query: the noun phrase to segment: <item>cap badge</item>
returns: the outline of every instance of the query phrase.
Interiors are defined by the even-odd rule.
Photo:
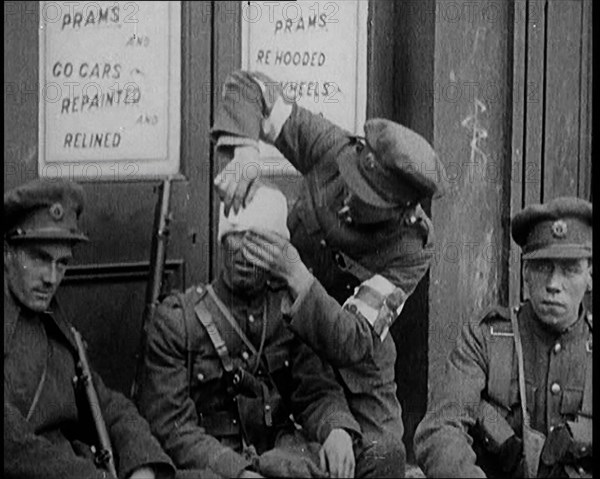
[[[54,203],[50,208],[49,210],[50,214],[54,220],[58,221],[62,219],[64,215],[64,210],[63,206],[59,203]]]
[[[369,154],[366,158],[366,165],[367,169],[372,170],[375,168],[376,164],[374,159],[372,155]]]
[[[551,228],[553,236],[557,238],[564,238],[567,234],[567,224],[562,220],[558,220],[553,223]]]

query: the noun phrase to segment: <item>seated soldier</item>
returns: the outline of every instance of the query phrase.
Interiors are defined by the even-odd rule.
[[[221,205],[218,234],[222,264],[219,276],[209,285],[192,287],[184,294],[175,294],[164,300],[148,327],[147,345],[139,393],[139,407],[175,464],[181,468],[208,468],[227,477],[291,476],[300,477],[344,477],[363,476],[376,470],[369,448],[362,447],[360,428],[348,409],[343,391],[335,379],[332,369],[289,331],[282,319],[281,304],[288,291],[271,284],[266,272],[245,259],[241,247],[247,228],[258,227],[290,238],[286,225],[287,207],[285,195],[272,187],[261,186],[250,203],[236,215],[233,211],[226,218]]]
[[[523,277],[530,299],[514,310],[495,307],[478,322],[466,324],[446,364],[444,381],[434,385],[428,411],[415,434],[415,451],[419,465],[428,477],[591,477],[592,451],[592,316],[583,303],[584,294],[592,288],[592,205],[584,200],[562,197],[541,205],[531,205],[516,215],[512,223],[512,237],[522,247],[524,264]]]
[[[112,446],[113,464],[106,453],[94,456],[92,446],[100,453],[103,445],[97,442],[97,429],[90,413],[92,406],[81,388],[74,385],[73,378],[80,375],[76,333],[57,307],[54,297],[72,257],[74,244],[88,239],[78,228],[77,220],[83,208],[83,190],[76,184],[53,179],[32,181],[7,192],[4,198],[4,477],[11,479],[100,479],[110,477],[133,479],[171,478],[175,475],[172,463],[151,433],[147,423],[140,415],[131,401],[105,387],[99,375],[91,372],[99,403],[99,413],[105,423],[108,438]]]

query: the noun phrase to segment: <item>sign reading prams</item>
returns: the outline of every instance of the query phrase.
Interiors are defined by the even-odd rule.
[[[281,83],[285,95],[302,106],[329,119],[353,133],[363,134],[362,130],[366,113],[366,72],[367,16],[368,1],[362,0],[324,1],[302,0],[277,2],[263,1],[241,2],[242,16],[242,68],[262,72]],[[274,148],[261,145],[261,157],[266,158],[282,157]]]
[[[67,177],[86,180],[101,179],[127,180],[132,178],[176,173],[179,169],[180,79],[180,2],[108,1],[68,2],[40,2],[40,177]]]

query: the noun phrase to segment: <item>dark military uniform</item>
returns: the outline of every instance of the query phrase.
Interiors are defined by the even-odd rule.
[[[429,477],[525,477],[589,477],[592,460],[592,316],[582,301],[585,286],[591,287],[591,272],[575,270],[564,273],[537,273],[526,280],[535,294],[511,315],[511,310],[495,307],[477,323],[466,324],[447,362],[442,381],[434,386],[427,414],[416,430],[415,453],[420,466]],[[530,205],[512,219],[512,236],[522,249],[528,268],[568,268],[592,256],[592,207],[590,203],[574,198],[557,198],[543,205]],[[560,302],[566,309],[580,300],[578,316],[550,316],[541,321],[533,306],[551,300]]]
[[[107,478],[106,472],[96,468],[89,447],[96,442],[94,424],[85,412],[85,398],[76,393],[72,380],[76,373],[77,350],[67,322],[58,315],[31,313],[18,307],[10,295],[4,295],[4,375],[5,381],[4,422],[4,477],[11,478],[70,479]],[[113,448],[119,477],[126,477],[134,470],[146,465],[162,465],[164,471],[173,471],[170,459],[162,450],[157,440],[152,437],[147,422],[140,416],[133,403],[120,394],[107,389],[97,374],[93,378]],[[42,388],[37,405],[30,411],[38,387]]]
[[[220,278],[213,283],[215,293],[230,312],[253,348],[248,347],[226,319],[222,310],[204,287],[192,288],[182,296],[172,295],[161,304],[149,326],[143,378],[140,389],[139,407],[150,423],[153,431],[178,466],[182,468],[208,468],[227,477],[236,477],[252,463],[245,446],[254,446],[259,454],[274,447],[280,446],[294,434],[295,427],[290,418],[291,413],[310,439],[323,443],[333,428],[344,428],[357,438],[361,436],[359,427],[350,413],[342,391],[329,368],[287,329],[281,319],[281,303],[286,291],[268,289],[264,296],[242,299],[234,295]],[[255,381],[242,381],[238,389],[232,390],[232,383],[209,335],[209,330],[195,314],[212,317],[236,370],[241,367],[246,373],[250,372]],[[251,348],[256,350],[262,359],[259,363]],[[184,313],[182,302],[187,305]]]
[[[260,74],[262,96],[250,92],[256,75],[243,72],[236,72],[227,79],[212,132],[220,148],[244,144],[244,138],[256,140],[260,137],[272,142],[304,177],[301,194],[288,218],[292,244],[297,248],[303,261],[318,280],[298,298],[286,316],[290,323],[290,328],[322,357],[338,368],[338,376],[345,387],[348,402],[364,433],[374,441],[388,443],[388,449],[396,453],[396,466],[389,473],[402,476],[404,464],[403,428],[394,375],[396,352],[394,342],[386,330],[398,314],[392,314],[384,325],[370,322],[354,308],[340,306],[362,282],[375,275],[385,278],[393,288],[395,311],[413,291],[428,269],[433,249],[433,225],[417,201],[408,204],[401,214],[390,220],[368,224],[343,221],[338,213],[344,206],[344,199],[347,192],[347,179],[340,172],[344,165],[360,163],[363,145],[359,139],[322,117],[294,104],[289,115],[283,115],[271,92],[265,91],[264,84],[273,85]],[[365,127],[370,144],[377,145],[380,138],[385,138],[387,143],[378,152],[392,165],[390,174],[382,173],[381,177],[396,177],[400,168],[395,161],[411,162],[408,154],[395,155],[394,140],[380,132],[384,120],[371,120]],[[435,171],[440,165],[432,160],[408,165],[405,171],[420,172],[432,165]],[[432,193],[436,188],[423,178],[424,198]],[[421,148],[423,140],[410,131],[410,140]],[[403,187],[397,184],[388,188],[387,193],[402,191]],[[377,171],[377,164],[366,165],[366,170]],[[416,174],[410,178],[416,184],[422,177]],[[386,298],[376,291],[371,291],[377,296],[384,302]],[[433,151],[423,146],[427,154],[433,156]]]
[[[429,412],[418,427],[415,439],[415,450],[418,462],[428,477],[522,477],[523,472],[520,453],[513,455],[511,450],[501,451],[502,444],[514,434],[522,438],[517,364],[509,312],[503,308],[495,308],[478,323],[466,323],[446,366],[443,383],[436,385],[429,407]],[[573,421],[581,410],[588,357],[591,353],[592,326],[591,315],[583,310],[580,319],[563,334],[552,334],[536,319],[530,304],[526,302],[518,312],[518,324],[522,335],[528,408],[532,427],[546,435],[566,421]],[[486,419],[491,426],[490,431],[481,426],[481,398],[498,407],[496,415],[488,411]],[[511,429],[500,426],[500,417],[504,417]]]
[[[74,386],[73,379],[77,373],[78,353],[71,327],[65,318],[56,311],[34,312],[21,305],[13,294],[14,278],[7,276],[7,261],[5,256],[4,331],[4,477],[15,479],[99,479],[108,477],[107,472],[96,466],[90,445],[97,445],[96,431],[84,391]],[[68,182],[36,180],[7,192],[4,198],[5,227],[4,240],[10,244],[22,241],[78,242],[88,240],[78,229],[77,220],[84,204],[80,186]],[[93,380],[113,450],[117,473],[123,479],[141,467],[151,467],[159,478],[173,477],[174,470],[172,463],[150,431],[148,424],[139,414],[131,401],[105,387],[101,378],[93,372]]]

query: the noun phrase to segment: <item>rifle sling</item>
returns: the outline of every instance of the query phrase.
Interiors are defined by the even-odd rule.
[[[514,337],[515,347],[517,359],[518,371],[518,377],[520,401],[523,422],[523,426],[530,427],[530,421],[526,405],[526,390],[525,383],[524,362],[521,338],[516,315],[511,309],[511,320]]]
[[[593,401],[592,396],[593,389],[592,385],[593,379],[593,372],[592,368],[593,364],[592,343],[592,334],[590,330],[590,336],[586,345],[587,353],[587,357],[586,372],[582,402],[582,407],[580,413],[580,415],[591,419],[593,414],[593,407],[592,405]]]
[[[48,363],[50,359],[51,355],[51,346],[50,342],[48,338],[48,334],[44,326],[44,334],[46,338],[46,345],[47,355],[42,374],[41,378],[36,389],[35,394],[29,409],[26,417],[26,421],[29,421],[33,414],[41,396],[41,393],[46,379],[48,367]]]

